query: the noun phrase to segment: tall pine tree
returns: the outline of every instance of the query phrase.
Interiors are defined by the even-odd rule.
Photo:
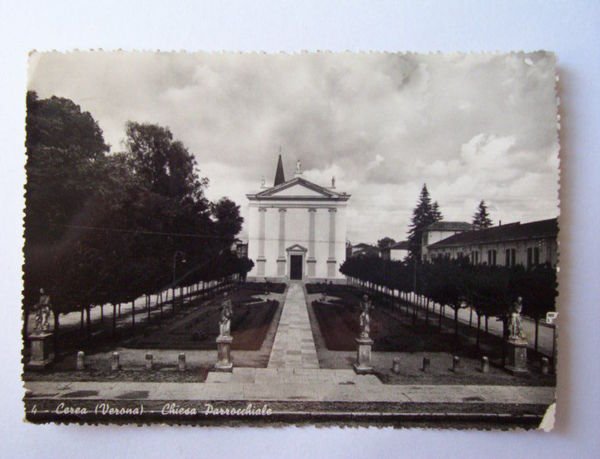
[[[490,227],[493,223],[490,218],[487,206],[484,200],[481,200],[479,204],[476,212],[473,216],[472,224],[474,225],[476,229],[484,229]]]
[[[432,206],[432,214],[435,222],[437,222],[443,220],[443,216],[439,208],[439,205],[437,201],[435,201]]]
[[[413,214],[409,230],[408,240],[410,241],[410,249],[411,257],[420,260],[421,256],[421,241],[424,228],[442,218],[438,203],[432,204],[430,195],[426,185],[424,184],[421,191],[417,205],[413,211]]]

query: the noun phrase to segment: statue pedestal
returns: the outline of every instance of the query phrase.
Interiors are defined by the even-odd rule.
[[[233,365],[231,357],[231,344],[234,339],[230,336],[219,336],[216,340],[218,351],[218,360],[214,367],[214,371],[227,372],[232,372],[233,368]]]
[[[369,338],[360,338],[360,337],[356,339],[357,347],[357,361],[353,365],[354,370],[358,374],[366,374],[373,373],[374,369],[371,365],[371,352],[373,341]]]
[[[527,340],[520,338],[509,338],[507,341],[508,363],[504,368],[512,374],[522,374],[528,372],[527,365]]]
[[[54,361],[54,344],[53,333],[45,332],[39,332],[41,333],[36,333],[29,336],[30,344],[30,359],[26,366],[27,369],[38,370],[44,369]]]

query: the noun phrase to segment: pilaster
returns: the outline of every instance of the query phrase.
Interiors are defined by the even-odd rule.
[[[277,270],[277,275],[281,277],[285,276],[286,269],[286,259],[285,248],[286,230],[285,225],[287,208],[279,208],[279,228],[278,247]]]

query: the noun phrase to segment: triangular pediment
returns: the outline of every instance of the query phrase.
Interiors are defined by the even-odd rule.
[[[317,196],[328,197],[329,195],[317,190],[309,188],[303,184],[297,183],[292,186],[278,190],[270,195],[273,196],[310,196],[312,197]]]
[[[333,198],[339,196],[339,194],[326,188],[320,186],[300,177],[295,177],[295,178],[261,192],[256,195],[258,197],[283,197],[287,198],[292,197],[308,197],[312,198],[316,197],[327,198]]]
[[[338,201],[347,201],[351,196],[346,193],[339,193],[329,188],[326,188],[311,182],[301,177],[295,177],[295,178],[255,194],[248,194],[247,197],[251,200],[295,200],[299,200]]]
[[[287,252],[307,252],[307,249],[299,244],[294,244],[286,249]]]

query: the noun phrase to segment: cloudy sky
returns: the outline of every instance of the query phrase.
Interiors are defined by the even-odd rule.
[[[207,194],[210,199],[228,196],[246,208],[245,194],[259,190],[261,177],[272,183],[278,151],[281,146],[287,177],[292,177],[296,159],[302,160],[305,178],[326,186],[334,175],[338,191],[349,192],[348,237],[352,242],[374,242],[385,235],[403,240],[421,187],[426,182],[433,199],[438,201],[446,220],[470,221],[479,200],[487,200],[494,223],[552,218],[558,215],[558,142],[556,128],[555,57],[542,52],[527,54],[420,55],[416,54],[232,54],[138,53],[35,53],[30,57],[29,87],[43,97],[54,95],[70,98],[97,119],[113,152],[121,150],[126,120],[164,124],[196,155],[201,174],[211,179]]]

